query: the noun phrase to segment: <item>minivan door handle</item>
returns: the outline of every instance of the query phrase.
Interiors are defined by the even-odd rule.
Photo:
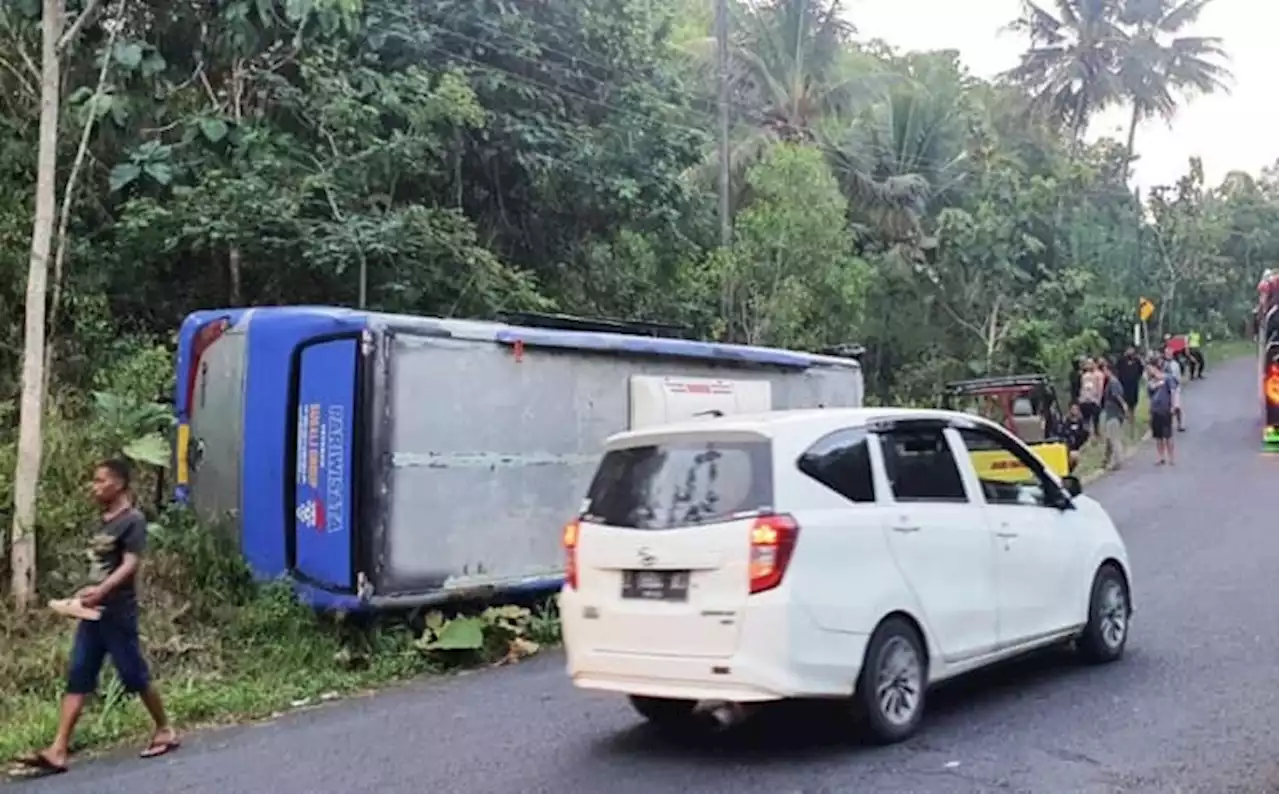
[[[920,526],[908,525],[896,525],[892,527],[893,531],[906,534],[918,532],[920,530]]]

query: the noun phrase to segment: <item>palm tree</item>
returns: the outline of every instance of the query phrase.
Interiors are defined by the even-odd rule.
[[[930,202],[944,202],[966,176],[967,108],[973,83],[953,51],[904,54],[884,53],[880,56],[895,78],[880,98],[860,109],[852,123],[840,116],[821,126],[822,139],[827,142],[832,166],[848,193],[855,194],[857,175],[864,174],[887,191],[893,200],[854,207],[855,213],[874,225],[880,237],[898,243],[918,245],[926,242],[918,221]]]
[[[1233,170],[1226,174],[1216,192],[1225,197],[1242,197],[1253,198],[1259,194],[1258,184],[1253,175],[1241,170]]]
[[[1074,153],[1092,116],[1122,96],[1118,78],[1118,64],[1127,38],[1121,26],[1122,0],[1055,0],[1056,15],[1031,0],[1023,0],[1023,15],[1009,25],[1008,29],[1029,35],[1031,45],[1015,68],[1005,73],[1007,79],[1029,91],[1036,107],[1044,111],[1050,119],[1066,126],[1070,132]]]
[[[732,4],[732,34],[729,56],[729,78],[735,126],[732,159],[735,175],[747,170],[774,142],[815,143],[820,119],[850,109],[861,92],[865,75],[841,73],[841,54],[854,29],[839,16],[840,3],[823,0],[774,0],[760,4]],[[709,75],[714,61],[715,39],[703,38],[686,45]]]
[[[730,156],[735,182],[741,184],[745,171],[776,143],[787,142],[818,146],[830,155],[841,183],[855,205],[907,211],[920,203],[924,186],[918,175],[895,175],[878,182],[870,172],[870,166],[841,147],[864,109],[884,99],[885,87],[901,78],[884,69],[867,68],[876,58],[851,58],[850,38],[855,28],[841,17],[841,0],[767,0],[757,3],[735,4],[730,55],[730,79],[735,125]],[[715,40],[703,39],[686,45],[708,74],[714,60]],[[716,163],[710,158],[696,172],[701,180],[711,182]],[[734,191],[737,204],[745,198],[743,191]]]
[[[1197,96],[1226,89],[1232,72],[1222,63],[1226,58],[1220,38],[1176,35],[1195,21],[1211,0],[1128,0],[1122,16],[1124,23],[1132,29],[1119,64],[1120,90],[1133,107],[1126,146],[1127,163],[1132,159],[1137,128],[1140,122],[1157,116],[1171,122],[1181,102]]]

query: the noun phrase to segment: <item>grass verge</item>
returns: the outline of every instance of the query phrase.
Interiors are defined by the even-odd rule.
[[[415,676],[512,661],[559,642],[559,624],[550,601],[532,609],[516,606],[473,609],[462,615],[427,614],[363,623],[337,617],[321,617],[295,602],[287,585],[254,585],[233,549],[219,540],[223,536],[184,519],[181,525],[156,529],[142,589],[144,646],[172,719],[181,728],[251,721],[291,709],[372,689]],[[52,737],[74,623],[41,610],[20,614],[0,608],[0,759],[46,744]],[[85,751],[144,739],[150,727],[143,707],[124,694],[108,663],[99,691],[77,729],[76,748]]]
[[[1234,339],[1230,340],[1208,342],[1204,345],[1203,350],[1206,361],[1206,372],[1211,373],[1213,365],[1232,359],[1257,355],[1258,346],[1252,339]]]

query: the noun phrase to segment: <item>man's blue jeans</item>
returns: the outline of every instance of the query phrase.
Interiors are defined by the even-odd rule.
[[[99,621],[80,621],[74,639],[67,679],[67,693],[87,695],[96,691],[99,677],[104,660],[109,655],[126,692],[139,693],[146,690],[150,682],[149,669],[142,654],[138,626],[138,610],[136,602],[105,605]]]

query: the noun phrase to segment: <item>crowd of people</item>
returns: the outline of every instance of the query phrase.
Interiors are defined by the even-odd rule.
[[[1204,359],[1200,351],[1199,334],[1190,334],[1177,345],[1167,339],[1163,350],[1150,353],[1145,359],[1132,345],[1114,361],[1106,357],[1083,357],[1076,361],[1070,376],[1070,401],[1060,435],[1067,442],[1072,469],[1077,465],[1081,452],[1091,443],[1103,444],[1103,466],[1110,471],[1118,468],[1125,456],[1126,443],[1136,440],[1139,433],[1136,420],[1141,394],[1145,388],[1148,401],[1149,429],[1157,449],[1157,465],[1173,465],[1175,461],[1174,433],[1185,431],[1181,394],[1183,380],[1203,378]]]

